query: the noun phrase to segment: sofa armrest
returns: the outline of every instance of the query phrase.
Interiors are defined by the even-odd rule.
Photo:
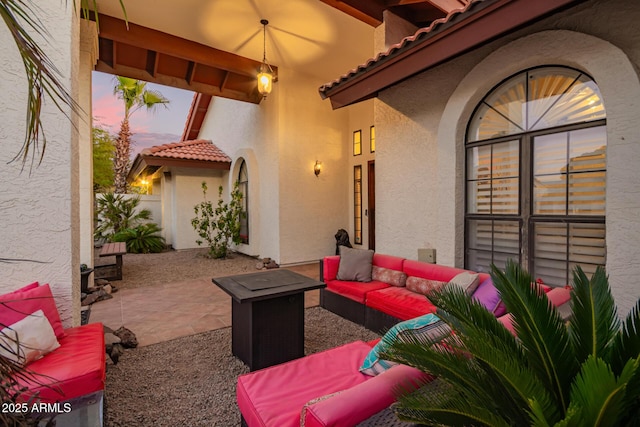
[[[330,280],[334,280],[336,279],[340,261],[340,256],[334,255],[336,256],[330,256],[324,257],[323,262],[323,268],[324,278],[321,277],[320,280],[325,282]]]
[[[417,369],[406,365],[398,365],[369,380],[341,392],[333,394],[325,399],[320,399],[314,403],[306,405],[301,415],[303,417],[301,425],[308,427],[322,427],[355,425],[369,418],[389,406],[396,401],[397,387],[415,388],[429,381],[431,377]]]

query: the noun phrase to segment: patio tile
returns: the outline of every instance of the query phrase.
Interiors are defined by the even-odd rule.
[[[114,329],[125,326],[136,334],[140,346],[145,346],[185,336],[231,326],[231,299],[227,294],[212,283],[210,277],[174,283],[137,288],[123,289],[114,294],[114,298],[96,303],[91,307],[90,323],[100,322]],[[318,280],[319,271],[317,263],[304,265],[285,267]],[[305,292],[305,307],[319,305],[319,290]]]

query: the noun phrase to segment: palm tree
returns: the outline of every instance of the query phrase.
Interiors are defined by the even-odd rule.
[[[117,83],[114,89],[114,94],[124,101],[125,111],[116,143],[116,147],[114,160],[115,186],[114,192],[119,194],[126,193],[127,184],[126,181],[130,159],[131,132],[130,131],[129,120],[132,114],[143,107],[149,110],[154,110],[159,105],[165,105],[170,102],[159,91],[146,90],[146,82],[142,82],[131,78],[116,76]]]
[[[459,289],[448,288],[429,297],[437,307],[437,315],[455,332],[442,341],[418,337],[392,342],[384,358],[413,366],[437,376],[436,380],[415,391],[404,391],[395,410],[399,418],[429,425],[484,426],[623,426],[640,425],[640,299],[621,325],[604,269],[598,268],[589,281],[580,267],[574,270],[570,317],[566,323],[544,295],[531,286],[532,277],[515,263],[509,262],[504,273],[492,266],[493,281],[514,321],[517,338],[510,333],[493,315]]]

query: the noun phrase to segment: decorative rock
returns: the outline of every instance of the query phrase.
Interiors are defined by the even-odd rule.
[[[114,364],[114,365],[118,363],[119,359],[119,358],[124,352],[124,348],[121,344],[117,343],[112,345],[112,347],[108,352],[110,358]]]
[[[115,293],[119,290],[115,285],[111,284],[110,287],[111,285],[111,293]]]
[[[108,348],[114,344],[122,343],[121,342],[121,338],[112,333],[105,333],[105,346]]]
[[[130,330],[123,326],[114,332],[114,335],[121,338],[121,343],[123,347],[128,348],[135,348],[138,344],[137,339],[134,333]]]
[[[81,300],[81,306],[87,306],[92,304],[97,301],[99,297],[98,293],[94,293],[87,295],[87,297]]]
[[[95,281],[95,285],[100,286],[104,286],[111,283],[108,280],[104,279],[96,279]]]
[[[262,262],[258,262],[256,265],[256,269],[259,270],[263,269],[264,267],[264,263]]]
[[[94,302],[102,301],[105,300],[113,298],[114,297],[110,294],[109,294],[102,289],[102,290],[99,291],[95,293],[91,294],[91,296],[95,295],[98,297],[97,298]]]
[[[101,288],[101,286],[89,286],[88,288],[87,286],[87,291],[90,293],[98,292]]]
[[[274,261],[270,261],[269,263],[264,266],[268,269],[272,269],[279,268],[279,265]]]
[[[268,258],[263,258],[262,263],[265,265],[269,264],[272,260],[271,258],[267,257]]]
[[[108,294],[111,294],[112,292],[112,287],[109,283],[108,285],[106,285],[101,289]]]

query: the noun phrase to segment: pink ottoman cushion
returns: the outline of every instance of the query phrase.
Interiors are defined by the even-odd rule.
[[[359,372],[359,367],[371,348],[366,342],[357,341],[345,345],[251,373],[239,376],[237,384],[237,400],[239,409],[250,427],[298,427],[300,423],[300,414],[304,405],[314,398],[350,388],[372,378]]]

